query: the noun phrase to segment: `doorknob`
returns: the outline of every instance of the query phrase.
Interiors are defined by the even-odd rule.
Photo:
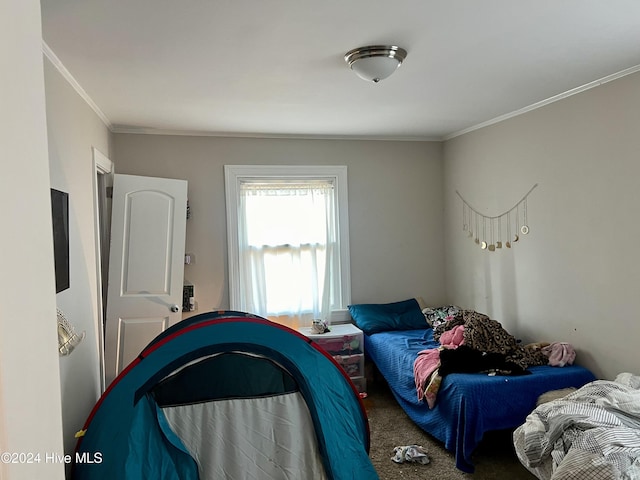
[[[180,307],[176,304],[173,305],[172,304],[170,308],[171,312],[175,313],[180,311]]]

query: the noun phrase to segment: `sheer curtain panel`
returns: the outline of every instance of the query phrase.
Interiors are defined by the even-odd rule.
[[[336,229],[335,189],[332,181],[320,180],[308,180],[293,182],[240,181],[238,217],[238,238],[241,308],[295,328],[311,324],[314,318],[328,319],[331,309],[335,307],[339,289],[334,279],[339,279],[339,241]]]

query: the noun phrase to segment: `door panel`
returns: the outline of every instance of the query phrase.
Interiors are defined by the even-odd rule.
[[[122,286],[122,296],[151,295],[168,295],[171,282],[172,265],[173,223],[173,213],[175,209],[175,199],[163,192],[145,191],[130,193],[125,196],[124,243]],[[152,222],[147,221],[147,215],[152,212],[157,216],[156,221]],[[143,270],[137,267],[141,264],[147,267]],[[144,242],[139,241],[144,238]]]
[[[181,320],[181,312],[183,280],[187,190],[187,181],[115,174],[112,205],[111,246],[105,341],[105,372],[107,384],[134,359],[149,342],[165,329]]]
[[[125,368],[140,352],[149,342],[149,336],[152,335],[152,339],[166,329],[169,324],[169,316],[164,317],[152,318],[139,318],[119,319],[119,329],[117,351],[117,362],[118,372]]]

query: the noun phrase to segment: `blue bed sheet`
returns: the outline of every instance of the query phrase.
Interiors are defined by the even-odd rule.
[[[413,372],[413,363],[419,351],[438,347],[439,343],[434,341],[431,328],[424,330],[410,330],[381,332],[365,336],[365,353],[375,364],[388,383],[398,403],[418,426],[442,442],[446,449],[455,453],[457,469],[470,473],[475,469],[470,458],[486,431],[515,428],[525,422],[526,416],[534,409],[538,396],[550,390],[572,387],[579,387],[595,379],[593,373],[583,367],[575,365],[562,367],[541,366],[529,367],[530,375],[516,376],[491,376],[480,373],[467,374],[457,373],[445,376],[438,392],[434,409],[430,410],[426,403],[418,401]]]

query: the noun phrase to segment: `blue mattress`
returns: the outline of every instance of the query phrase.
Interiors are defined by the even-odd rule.
[[[375,364],[386,380],[399,404],[413,421],[424,430],[444,443],[446,449],[455,453],[457,469],[470,473],[474,470],[471,458],[476,447],[482,439],[485,431],[511,429],[524,423],[526,416],[534,409],[538,396],[547,391],[570,387],[580,387],[596,378],[589,370],[576,365],[563,367],[539,366],[529,368],[531,375],[515,376],[491,376],[480,373],[465,374],[456,373],[445,376],[438,392],[434,409],[430,410],[426,403],[418,401],[413,372],[413,364],[419,351],[440,346],[433,338],[431,329],[381,332],[365,336],[365,353]]]

